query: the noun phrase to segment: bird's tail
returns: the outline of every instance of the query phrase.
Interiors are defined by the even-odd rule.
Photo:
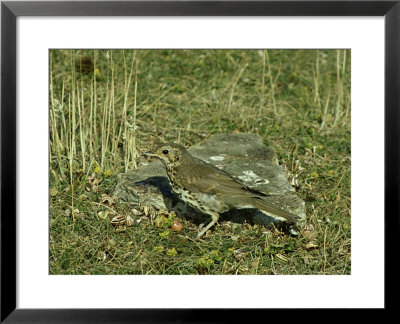
[[[294,224],[296,224],[300,217],[292,213],[286,211],[282,209],[271,203],[267,202],[264,200],[260,198],[253,198],[253,203],[255,208],[259,209],[266,212],[267,214],[271,214],[271,216],[278,216],[278,218],[282,218],[289,223]]]

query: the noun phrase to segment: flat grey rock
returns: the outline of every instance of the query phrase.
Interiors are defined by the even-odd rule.
[[[273,148],[264,145],[261,138],[257,135],[251,134],[218,134],[188,149],[191,154],[226,171],[241,182],[254,189],[270,195],[264,199],[297,215],[305,221],[305,203],[296,195],[293,187],[289,184],[283,171],[279,165],[276,154]],[[137,169],[118,175],[118,182],[114,194],[120,201],[152,207],[156,210],[162,210],[175,211],[177,217],[188,218],[198,224],[209,219],[209,217],[192,208],[180,200],[171,190],[164,165],[157,160],[148,164],[144,164]],[[240,210],[232,210],[221,215],[220,221],[228,220],[240,223],[246,222],[268,226],[279,221],[255,209],[244,209]]]

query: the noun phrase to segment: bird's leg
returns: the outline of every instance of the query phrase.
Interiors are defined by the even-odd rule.
[[[204,226],[208,224],[208,222],[207,222],[209,218],[208,218],[205,220],[201,222],[203,223],[199,224],[198,229],[200,232],[204,227]]]
[[[203,229],[202,230],[197,236],[197,238],[199,238],[204,234],[206,233],[208,229],[210,229],[216,222],[217,224],[217,222],[219,218],[219,214],[217,213],[211,215],[212,219],[212,221]]]

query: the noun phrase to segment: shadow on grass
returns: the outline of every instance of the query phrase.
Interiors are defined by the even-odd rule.
[[[183,201],[173,192],[167,177],[159,176],[154,176],[134,183],[135,185],[150,186],[156,187],[163,196],[164,203],[168,211],[174,211],[179,218],[186,219],[197,225],[211,221],[211,217],[204,213],[203,213],[192,207]],[[256,224],[265,226],[269,228],[277,228],[281,230],[287,231],[287,227],[284,223],[266,215],[258,209],[250,208],[244,209],[233,209],[227,212],[220,214],[219,222],[224,222],[229,221],[240,224],[247,223],[252,225]]]

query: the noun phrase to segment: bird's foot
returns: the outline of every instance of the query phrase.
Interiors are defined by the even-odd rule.
[[[203,222],[198,226],[198,230],[201,231],[203,228],[205,224],[205,222]]]
[[[295,236],[299,236],[300,232],[299,234],[299,230],[297,226],[293,225],[291,226],[290,226],[288,231],[291,235]]]
[[[208,230],[209,229],[218,221],[213,219],[205,228],[203,228],[197,236],[197,238],[199,238],[207,232]],[[201,227],[200,229],[204,226],[203,222],[200,226]]]

